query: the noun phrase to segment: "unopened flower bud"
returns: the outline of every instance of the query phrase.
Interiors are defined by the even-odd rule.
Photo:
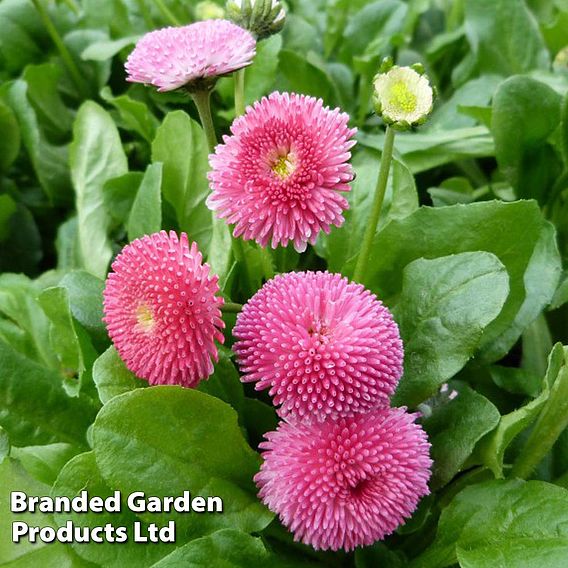
[[[259,40],[264,39],[281,31],[284,25],[286,16],[285,11],[279,0],[228,0],[226,7],[227,17],[238,25],[248,30]]]
[[[406,130],[413,126],[423,124],[431,112],[435,93],[421,65],[415,65],[411,67],[400,67],[392,65],[392,60],[386,58],[374,80],[374,107],[377,114],[388,124],[397,130]]]

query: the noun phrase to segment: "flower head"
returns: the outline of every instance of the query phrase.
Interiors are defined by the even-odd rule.
[[[127,59],[125,66],[128,73],[128,81],[155,85],[161,91],[169,91],[184,87],[191,90],[211,89],[218,77],[248,66],[254,58],[256,42],[250,33],[242,28],[226,20],[212,19],[181,27],[169,27],[151,32],[143,36]]]
[[[384,408],[354,417],[309,424],[281,423],[276,431],[266,434],[267,442],[262,443],[264,463],[255,478],[261,499],[274,512],[278,514],[283,524],[294,533],[295,539],[319,549],[350,550],[358,546],[369,545],[391,533],[412,514],[421,498],[429,493],[427,484],[430,476],[429,444],[425,432],[414,421],[416,416],[408,413],[402,408]]]
[[[227,13],[229,18],[237,24],[253,33],[258,40],[264,39],[279,32],[284,26],[286,14],[284,8],[279,0],[229,0],[227,4]]]
[[[104,319],[110,336],[119,354],[131,371],[151,384],[177,384],[191,388],[213,372],[212,356],[217,361],[217,350],[214,340],[223,343],[224,337],[220,330],[225,327],[219,311],[224,299],[215,295],[218,290],[217,276],[209,276],[209,266],[202,263],[202,256],[194,242],[189,246],[186,233],[182,233],[180,238],[173,232],[161,232],[135,240],[125,247],[115,260],[104,291]]]
[[[404,67],[392,66],[392,61],[386,60],[374,80],[374,100],[376,113],[386,122],[396,128],[403,130],[424,122],[432,110],[434,95],[434,91],[420,66],[410,67]]]
[[[389,397],[393,392],[402,373],[403,349],[397,326],[387,308],[372,294],[361,285],[352,283],[340,275],[323,272],[299,272],[280,275],[269,281],[249,301],[238,316],[233,335],[239,340],[233,345],[245,382],[256,381],[256,390],[268,388],[275,405],[281,405],[280,414],[306,421],[321,420],[330,415],[350,415],[389,405]]]
[[[225,136],[224,141],[210,157],[212,169],[209,176],[213,191],[208,200],[208,206],[229,223],[235,224],[234,235],[254,240],[262,246],[285,246],[291,241],[298,251],[304,251],[308,242],[314,244],[320,229],[329,232],[331,225],[340,226],[344,221],[342,213],[349,205],[340,192],[349,191],[353,173],[349,160],[355,130],[348,127],[348,115],[323,106],[323,100],[302,95],[273,93],[247,109],[247,113],[235,121],[231,128],[232,136]]]

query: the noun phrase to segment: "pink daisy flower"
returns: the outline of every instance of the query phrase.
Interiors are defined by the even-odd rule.
[[[421,498],[429,493],[428,485],[431,463],[427,436],[421,427],[413,422],[417,415],[409,414],[402,408],[385,408],[354,417],[309,424],[280,423],[276,431],[266,434],[267,441],[262,443],[264,463],[255,479],[262,500],[294,535],[295,540],[312,546],[316,549],[351,550],[356,547],[370,545],[390,534],[411,516]]]
[[[220,308],[225,300],[215,295],[219,289],[216,275],[210,276],[208,264],[202,264],[202,256],[194,242],[189,246],[187,235],[183,232],[180,238],[173,232],[161,232],[135,240],[125,247],[112,264],[112,271],[108,276],[104,292],[104,319],[110,336],[119,354],[131,371],[151,384],[177,384],[187,387],[195,387],[201,379],[207,378],[213,371],[212,358],[217,360],[216,340],[223,344],[224,336],[220,330],[224,328]]]
[[[256,43],[251,33],[226,20],[207,20],[180,27],[168,27],[148,33],[139,40],[126,62],[125,67],[128,74],[128,81],[155,85],[161,91],[170,91],[185,86],[190,90],[198,90],[210,87],[216,78],[250,65],[255,55]]]
[[[398,329],[388,309],[371,293],[361,285],[349,282],[342,275],[325,272],[299,272],[280,275],[269,281],[248,301],[238,316],[233,333],[238,340],[234,345],[244,382],[256,382],[256,390],[268,388],[275,405],[282,405],[279,411],[282,416],[294,416],[301,420],[322,419],[329,415],[350,415],[387,405],[402,373],[403,348]]]
[[[235,121],[231,128],[232,136],[225,136],[224,141],[209,158],[213,170],[208,174],[213,190],[207,201],[209,207],[230,224],[235,224],[234,234],[248,240],[253,239],[262,246],[285,246],[291,241],[298,252],[305,250],[308,242],[314,244],[320,229],[328,233],[332,225],[341,226],[344,220],[342,213],[349,206],[342,193],[350,190],[349,184],[354,176],[349,160],[351,155],[349,150],[356,143],[352,138],[357,130],[348,128],[349,115],[323,106],[323,100],[303,95],[273,93],[247,109],[246,114]]]

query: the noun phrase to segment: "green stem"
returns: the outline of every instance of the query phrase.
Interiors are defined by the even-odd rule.
[[[371,252],[372,246],[385,196],[390,166],[392,159],[395,132],[391,127],[387,126],[385,134],[384,143],[375,195],[370,217],[364,234],[363,241],[353,276],[353,280],[360,283],[364,278],[365,270],[367,266]]]
[[[568,425],[568,367],[566,363],[561,369],[552,387],[550,395],[530,435],[511,470],[511,477],[526,479],[552,448],[560,435]]]
[[[213,153],[217,144],[217,139],[212,118],[210,104],[210,97],[211,91],[207,89],[207,90],[196,91],[191,93],[191,96],[197,108],[201,123],[205,133],[208,143],[210,152]]]
[[[51,20],[47,11],[41,0],[32,0],[35,7],[48,33],[56,47],[72,79],[80,93],[85,98],[89,96],[89,91],[78,68],[69,51],[65,45],[59,33]]]
[[[64,2],[68,7],[75,15],[79,15],[80,13],[79,7],[76,4],[74,0],[64,0]]]
[[[242,304],[231,302],[226,302],[221,308],[222,312],[225,313],[239,313],[242,309],[243,308]]]
[[[180,26],[181,22],[178,19],[164,3],[163,0],[154,0],[154,3],[163,16],[166,21],[170,24],[174,26]]]
[[[245,112],[244,89],[245,87],[245,68],[235,71],[234,78],[234,93],[235,109],[235,113],[237,117],[243,115]]]

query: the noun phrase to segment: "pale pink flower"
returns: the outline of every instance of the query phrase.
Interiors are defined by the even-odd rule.
[[[329,415],[349,415],[387,405],[402,374],[403,348],[397,325],[389,311],[374,295],[359,284],[351,283],[341,275],[324,272],[298,272],[280,275],[269,281],[246,303],[238,317],[233,333],[237,341],[233,347],[245,382],[256,382],[256,390],[268,388],[275,405],[281,405],[280,414],[304,420],[323,419]]]
[[[332,225],[341,226],[344,220],[342,213],[349,205],[341,192],[349,191],[353,173],[349,160],[355,130],[348,127],[349,115],[323,106],[323,101],[309,96],[276,92],[249,107],[245,115],[237,119],[231,127],[232,136],[226,136],[210,157],[212,171],[208,174],[213,192],[207,202],[209,207],[230,224],[235,224],[234,235],[249,240],[253,239],[262,246],[285,246],[291,241],[298,252],[305,250],[307,243],[314,244],[321,229],[328,234]]]
[[[212,80],[250,65],[255,55],[256,42],[250,32],[226,20],[215,19],[198,22],[182,27],[168,27],[148,33],[141,38],[128,58],[125,65],[128,74],[127,81],[154,85],[161,91],[170,91],[185,86],[190,90],[198,90],[205,84],[210,87]]]
[[[428,485],[431,463],[427,436],[420,426],[414,423],[416,415],[406,413],[404,408],[384,408],[350,418],[330,419],[322,423],[302,424],[280,423],[276,431],[266,434],[267,442],[262,443],[264,463],[255,478],[261,500],[279,516],[282,523],[294,534],[294,538],[317,549],[345,550],[350,551],[356,547],[370,545],[390,534],[411,516],[421,498],[429,493]]]
[[[215,295],[219,290],[217,276],[209,274],[210,267],[202,262],[202,256],[194,242],[190,245],[184,232],[179,239],[175,232],[161,232],[135,240],[125,247],[113,263],[104,291],[104,319],[110,336],[119,354],[131,371],[151,384],[177,384],[187,387],[195,387],[200,380],[208,377],[213,371],[212,357],[216,361],[218,356],[215,340],[223,344],[224,336],[220,330],[224,328],[220,309],[224,298]]]

